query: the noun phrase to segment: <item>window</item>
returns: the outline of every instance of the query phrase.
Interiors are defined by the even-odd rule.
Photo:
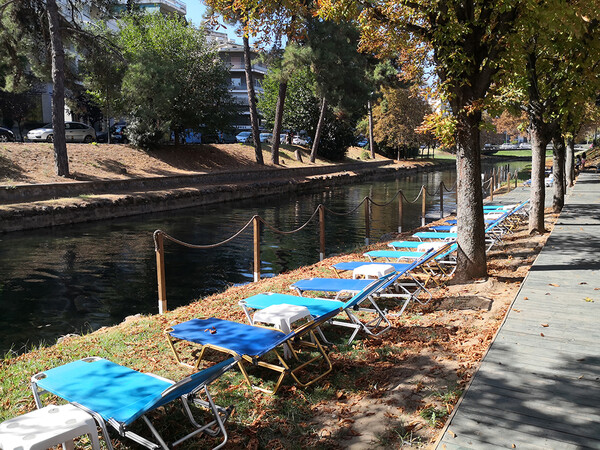
[[[231,85],[234,87],[241,87],[241,78],[232,78],[231,81]]]

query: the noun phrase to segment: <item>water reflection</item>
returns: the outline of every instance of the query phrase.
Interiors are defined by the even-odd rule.
[[[158,228],[184,241],[200,244],[210,244],[226,239],[239,229],[256,213],[276,228],[287,230],[296,228],[307,220],[320,202],[338,213],[352,210],[367,194],[380,203],[388,202],[400,188],[411,201],[416,197],[422,184],[426,184],[430,193],[438,189],[440,181],[451,187],[455,181],[454,170],[414,175],[406,178],[337,187],[313,194],[269,197],[112,220],[0,235],[0,325],[2,329],[0,349],[4,352],[11,348],[20,351],[43,340],[50,344],[59,336],[69,333],[79,333],[118,323],[129,314],[157,312],[156,270],[152,233]],[[167,242],[165,248],[167,296],[170,308],[189,303],[192,299],[225,289],[228,285],[252,281],[252,227],[230,243],[213,250],[189,250]],[[263,230],[261,234],[262,274],[267,276],[317,261],[319,253],[318,221],[314,221],[299,233],[289,236]],[[364,207],[347,216],[326,215],[326,256],[352,249],[364,243]],[[374,239],[398,228],[398,207],[395,201],[385,208],[372,206],[371,234]],[[419,226],[421,206],[419,202],[404,206],[404,229]],[[430,215],[439,214],[439,198],[429,197],[428,209]],[[446,211],[455,210],[454,193],[445,195],[444,204]]]

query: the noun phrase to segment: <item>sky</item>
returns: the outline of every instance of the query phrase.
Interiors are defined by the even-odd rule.
[[[184,0],[187,9],[186,18],[191,21],[196,25],[200,25],[204,22],[203,17],[206,10],[206,6],[202,0]],[[230,26],[225,27],[227,28],[222,27],[216,31],[222,32],[226,32],[228,35],[228,37],[238,43],[241,43],[241,40],[235,33],[234,27]]]

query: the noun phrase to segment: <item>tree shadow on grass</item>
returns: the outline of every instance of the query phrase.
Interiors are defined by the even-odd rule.
[[[6,158],[0,155],[0,184],[6,184],[11,183],[15,181],[26,181],[31,179],[25,175],[26,171],[25,169]]]

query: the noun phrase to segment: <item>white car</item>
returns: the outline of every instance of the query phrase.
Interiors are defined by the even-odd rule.
[[[252,133],[249,131],[243,131],[236,135],[236,139],[238,143],[248,143],[252,141]]]
[[[295,145],[303,146],[307,146],[309,143],[307,138],[299,136],[294,136],[292,140],[292,144]]]
[[[67,142],[81,142],[90,143],[96,140],[96,133],[93,128],[85,124],[77,122],[65,122],[65,138]],[[27,134],[27,140],[32,141],[41,141],[52,142],[54,135],[52,124],[48,124],[40,128],[31,130]]]

